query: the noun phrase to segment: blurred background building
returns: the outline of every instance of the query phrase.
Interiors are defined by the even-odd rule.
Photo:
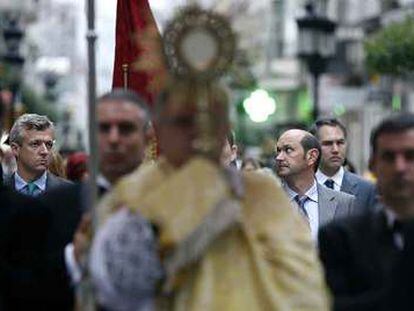
[[[84,41],[84,25],[83,4],[77,1],[49,0],[7,0],[0,3],[0,12],[3,16],[3,35],[10,20],[17,20],[17,26],[23,34],[20,44],[19,52],[24,61],[18,89],[13,104],[16,115],[26,112],[35,112],[49,115],[57,125],[58,135],[58,142],[61,149],[84,149],[84,140],[81,133],[85,128],[85,113],[87,109],[85,105],[86,91],[86,69]],[[6,70],[14,65],[6,60],[2,62],[2,68]],[[10,83],[2,79],[2,89],[6,89]],[[7,54],[7,47],[2,50],[2,55]]]
[[[393,111],[406,110],[413,111],[414,100],[412,87],[407,86],[404,91],[408,96],[402,97],[402,85],[398,78],[371,72],[367,68],[365,61],[367,51],[364,48],[364,42],[377,32],[395,22],[401,22],[413,14],[414,0],[384,0],[380,1],[372,0],[359,1],[355,0],[329,0],[326,9],[327,15],[337,21],[338,25],[336,36],[337,41],[335,58],[330,65],[329,72],[326,76],[321,87],[321,105],[325,115],[339,115],[348,126],[350,134],[350,144],[356,148],[349,148],[349,156],[360,172],[367,167],[369,152],[369,134],[373,126],[384,116],[389,114]],[[396,37],[395,40],[402,39]]]
[[[232,90],[232,120],[239,141],[251,154],[263,153],[269,156],[273,153],[273,142],[279,130],[289,126],[307,126],[313,121],[312,80],[307,67],[298,57],[298,28],[296,20],[305,14],[305,6],[309,0],[150,0],[151,7],[161,30],[180,6],[195,3],[221,12],[229,17],[239,37],[239,46],[234,68],[226,79]],[[85,5],[83,1],[61,0],[2,0],[0,4],[1,27],[3,36],[0,40],[0,51],[3,56],[9,52],[4,38],[4,34],[11,24],[18,27],[23,33],[18,52],[25,60],[17,92],[12,84],[0,74],[0,88],[15,91],[14,106],[18,113],[22,109],[52,114],[57,121],[63,149],[83,149],[86,142],[87,115],[86,98],[86,76],[87,72],[85,31]],[[414,11],[414,0],[314,0],[317,14],[328,18],[337,23],[335,37],[336,52],[318,83],[320,116],[336,116],[341,118],[349,128],[350,158],[360,172],[366,168],[369,153],[368,142],[370,129],[383,116],[395,110],[414,110],[414,96],[412,87],[406,76],[393,76],[368,70],[365,61],[366,52],[365,41],[394,22],[402,21]],[[111,88],[114,51],[116,0],[96,1],[97,11],[97,90],[100,95]],[[0,67],[3,74],[10,66],[4,57]]]

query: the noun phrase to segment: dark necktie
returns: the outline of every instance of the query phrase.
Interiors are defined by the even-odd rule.
[[[331,189],[334,189],[334,181],[331,179],[327,179],[324,183],[325,186]]]
[[[308,222],[309,220],[309,216],[305,208],[305,204],[308,199],[308,198],[305,194],[304,196],[296,195],[294,198],[294,199],[297,204],[299,208],[300,213],[305,217]]]

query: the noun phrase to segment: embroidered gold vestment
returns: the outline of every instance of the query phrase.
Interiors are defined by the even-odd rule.
[[[222,233],[220,237],[213,241],[198,262],[186,268],[176,280],[171,308],[175,310],[235,310],[239,311],[270,310],[316,310],[321,311],[330,309],[330,298],[324,280],[322,271],[308,227],[300,216],[291,206],[282,189],[274,177],[262,173],[248,172],[242,176],[244,187],[244,195],[240,202],[241,212],[239,224]],[[231,190],[220,169],[214,164],[204,158],[195,158],[182,168],[174,169],[163,158],[153,165],[143,165],[136,171],[123,179],[103,201],[100,207],[101,222],[116,208],[125,207],[138,212],[159,228],[159,240],[161,252],[172,249],[194,230],[211,210],[221,199],[231,195]]]

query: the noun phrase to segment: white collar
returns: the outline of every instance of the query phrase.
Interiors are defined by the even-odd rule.
[[[112,187],[112,185],[108,179],[101,174],[98,174],[96,184],[97,182],[97,185],[105,189],[106,190],[110,190]]]
[[[34,184],[43,192],[45,191],[47,182],[47,171],[45,171],[39,178],[33,181]],[[16,191],[21,191],[28,183],[19,175],[17,171],[16,170],[14,177],[15,183],[15,187]]]
[[[336,186],[337,184],[338,188],[341,188],[344,175],[345,171],[342,165],[337,172],[332,176],[330,177],[326,175],[319,169],[317,171],[315,175],[315,176],[317,180],[320,184],[323,184],[329,179],[333,180]]]
[[[317,183],[314,179],[314,181],[312,185],[307,191],[305,194],[309,199],[317,203],[318,203],[318,196],[317,187]],[[295,196],[299,194],[293,190],[289,187],[287,183],[284,183],[283,185],[288,196],[291,201],[294,200]]]
[[[386,207],[384,207],[384,211],[386,219],[387,227],[393,232],[393,236],[394,242],[396,247],[400,250],[404,249],[405,242],[402,233],[398,231],[395,231],[395,225],[398,220],[398,217],[396,213]]]
[[[395,212],[390,209],[386,207],[384,207],[384,211],[386,218],[387,226],[392,229],[393,227],[395,222],[398,218]]]

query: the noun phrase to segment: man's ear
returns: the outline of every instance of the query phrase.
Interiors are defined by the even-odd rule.
[[[13,142],[11,144],[10,142],[10,147],[14,156],[17,157],[19,153],[20,147],[20,145],[16,144],[18,143]]]
[[[311,161],[310,165],[311,164],[312,165],[316,163],[319,156],[319,151],[315,148],[308,150],[306,157],[307,161]]]

